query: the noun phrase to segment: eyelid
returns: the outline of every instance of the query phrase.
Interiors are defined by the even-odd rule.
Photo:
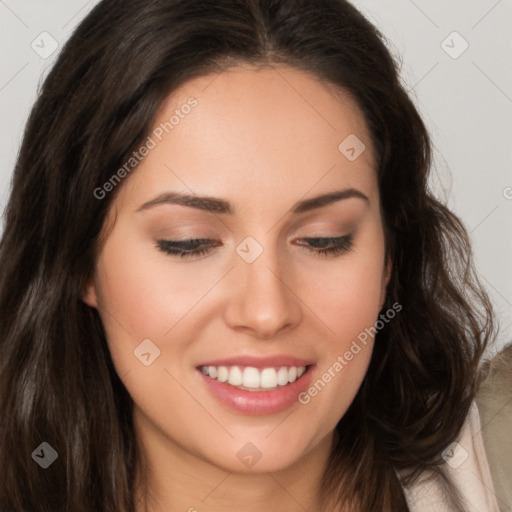
[[[207,255],[211,252],[213,248],[224,245],[221,241],[213,239],[203,238],[191,238],[184,240],[158,240],[156,244],[157,249],[173,257],[181,259],[187,259],[191,258],[191,261],[197,261],[201,255]],[[339,256],[351,250],[353,246],[353,234],[330,237],[320,236],[297,238],[307,243],[297,243],[302,250],[320,257],[334,257]],[[313,241],[321,241],[320,246],[314,244]],[[183,248],[188,245],[189,247]]]
[[[355,226],[351,225],[347,225],[343,226],[339,226],[323,229],[308,229],[310,228],[298,230],[288,240],[303,239],[327,238],[330,239],[340,239],[344,237],[351,235],[349,234],[355,235],[356,231]]]

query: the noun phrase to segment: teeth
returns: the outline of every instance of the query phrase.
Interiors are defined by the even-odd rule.
[[[277,373],[277,384],[282,386],[286,385],[289,381],[289,377],[288,370],[286,367],[280,367]]]
[[[266,368],[261,371],[260,377],[260,384],[262,388],[273,388],[277,386],[277,373],[275,368]]]
[[[201,371],[206,375],[221,382],[226,382],[233,386],[252,390],[261,389],[272,389],[278,386],[284,386],[295,381],[305,373],[306,367],[271,367],[260,369],[252,367],[244,367],[243,370],[237,366],[225,367],[227,366],[202,366]]]
[[[239,367],[235,366],[234,366],[230,368],[229,373],[229,377],[227,382],[231,385],[235,386],[239,386],[242,385],[243,381],[243,377],[242,372]]]
[[[227,381],[229,377],[229,373],[227,367],[223,366],[221,366],[217,368],[217,380],[219,380],[221,382],[225,382]]]
[[[260,387],[260,375],[259,371],[255,368],[251,367],[246,367],[243,372],[243,387],[252,388],[256,389]]]

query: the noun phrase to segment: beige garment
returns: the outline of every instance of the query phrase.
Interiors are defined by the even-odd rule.
[[[484,444],[498,502],[501,512],[512,512],[512,345],[505,349],[495,358],[487,364],[487,376],[481,386],[476,398],[480,414]]]
[[[458,488],[465,501],[468,512],[499,512],[498,503],[494,490],[483,442],[478,409],[476,403],[473,403],[465,423],[457,441],[448,446],[443,452],[446,473]],[[424,478],[419,480],[405,491],[409,507],[411,512],[453,512],[443,494],[441,485],[437,481]]]

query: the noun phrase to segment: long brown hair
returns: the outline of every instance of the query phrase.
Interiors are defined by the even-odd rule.
[[[158,108],[170,92],[190,78],[222,70],[239,62],[270,66],[279,62],[299,68],[351,94],[363,113],[371,133],[378,164],[377,170],[389,258],[394,262],[384,310],[398,301],[404,309],[378,333],[370,367],[354,402],[337,426],[339,434],[324,480],[325,497],[365,512],[408,511],[399,474],[408,474],[407,482],[426,470],[442,476],[439,453],[458,435],[473,399],[480,356],[494,332],[491,306],[474,273],[468,236],[461,222],[428,191],[431,148],[426,128],[399,80],[396,64],[377,30],[346,0],[102,0],[71,36],[44,82],[29,118],[14,173],[0,255],[0,509],[11,512],[98,512],[135,511],[133,486],[139,458],[131,419],[132,401],[114,370],[98,313],[81,301],[84,285],[94,268],[99,235],[116,189],[100,201],[94,194],[127,159],[148,134]],[[58,452],[58,460],[43,471],[30,455],[44,441]]]

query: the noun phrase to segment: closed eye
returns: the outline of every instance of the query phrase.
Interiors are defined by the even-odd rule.
[[[338,237],[306,238],[300,239],[298,240],[303,240],[310,246],[306,249],[325,256],[334,255],[345,252],[351,249],[353,240],[353,235],[345,235]],[[304,245],[302,242],[297,245]]]
[[[221,243],[215,240],[202,238],[192,239],[178,241],[168,240],[159,240],[157,243],[157,247],[162,251],[170,255],[178,256],[178,257],[183,258],[192,256],[196,256],[208,253],[214,247],[222,245]]]
[[[168,255],[184,258],[203,255],[209,253],[215,248],[223,245],[220,241],[212,239],[203,238],[180,240],[157,240],[157,248]],[[297,244],[309,252],[324,256],[331,256],[343,253],[349,251],[352,247],[353,237],[351,234],[338,237],[327,237],[307,238],[297,239]]]

